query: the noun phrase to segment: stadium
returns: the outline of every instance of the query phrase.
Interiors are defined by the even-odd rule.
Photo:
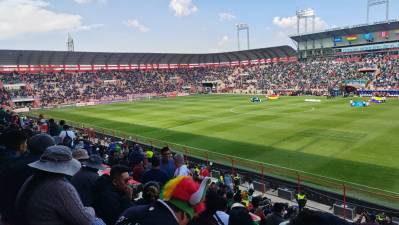
[[[314,10],[297,10],[297,34],[288,36],[294,44],[251,49],[243,50],[212,53],[157,53],[74,51],[72,38],[68,35],[67,51],[0,49],[0,95],[1,101],[0,124],[0,196],[0,215],[4,225],[25,224],[162,224],[162,207],[167,207],[177,221],[169,224],[224,224],[217,215],[221,209],[211,209],[213,199],[232,203],[227,211],[230,216],[229,224],[248,224],[243,222],[231,222],[234,215],[240,218],[249,217],[257,224],[399,224],[399,138],[399,123],[397,119],[399,108],[399,19],[385,21],[310,32],[300,32],[300,19],[315,21]],[[58,205],[77,210],[76,218],[69,221],[63,219],[64,214],[52,218],[52,209]],[[206,186],[210,189],[204,195],[206,210],[200,213],[191,199]],[[94,168],[99,175],[90,191],[84,184],[84,171]],[[158,195],[155,199],[147,200],[149,188],[155,188]],[[247,24],[237,24],[238,39],[242,30],[249,32]],[[368,1],[368,7],[390,3],[386,1]],[[305,223],[309,218],[327,218],[325,222]],[[80,160],[79,168],[71,174],[73,160]],[[79,210],[84,212],[88,206],[93,212],[77,216]],[[125,185],[118,183],[123,173],[127,176]],[[270,222],[277,213],[281,218],[280,223]],[[71,197],[59,197],[58,193],[71,193]],[[49,215],[50,219],[37,217],[36,213]],[[128,213],[140,213],[146,216],[132,216]],[[161,171],[166,180],[159,181]],[[192,221],[185,223],[179,216]],[[148,218],[160,218],[150,223]],[[65,217],[75,218],[73,213]],[[66,202],[55,201],[58,197]],[[62,170],[53,171],[62,165]],[[278,214],[278,210],[289,214]],[[241,205],[247,211],[240,211]],[[126,195],[130,195],[126,204]]]

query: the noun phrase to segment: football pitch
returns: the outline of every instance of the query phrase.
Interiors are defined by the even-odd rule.
[[[236,95],[198,95],[184,97],[144,100],[140,101],[83,107],[75,107],[42,111],[47,118],[63,119],[103,128],[116,130],[132,135],[138,135],[178,144],[271,164],[376,188],[392,192],[399,193],[399,99],[390,99],[384,104],[372,104],[366,108],[353,108],[349,106],[350,99],[337,98],[329,100],[320,96],[321,102],[305,102],[305,99],[314,97],[283,97],[278,100],[267,101],[262,97],[262,103],[250,103],[250,96]]]

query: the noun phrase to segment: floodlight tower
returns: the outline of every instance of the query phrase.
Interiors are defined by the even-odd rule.
[[[66,50],[70,52],[73,52],[74,50],[74,41],[70,34],[68,33],[67,37],[66,46]]]
[[[385,5],[386,11],[386,21],[390,20],[389,19],[389,0],[367,0],[367,24],[369,24],[370,8],[374,6],[381,5]]]
[[[250,49],[249,32],[249,28],[248,24],[242,23],[238,23],[240,24],[236,24],[237,32],[237,38],[238,46],[238,50],[240,50],[240,31],[245,31],[246,29],[247,37],[247,46],[248,50]]]
[[[312,32],[316,31],[315,30],[315,13],[313,9],[309,8],[307,9],[299,10],[296,12],[297,20],[297,34],[301,33],[300,32],[300,23],[303,18],[305,22],[305,33],[308,32],[308,28],[307,30],[308,24],[308,19],[311,19],[312,23]]]

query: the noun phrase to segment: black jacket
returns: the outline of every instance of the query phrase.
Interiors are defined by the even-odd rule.
[[[33,173],[33,169],[27,165],[35,161],[40,159],[40,155],[31,154],[29,155],[25,155],[14,159],[5,165],[0,173],[0,214],[2,214],[3,220],[12,223],[16,220],[17,214],[14,206],[17,195],[20,189],[28,177],[30,177]]]
[[[84,206],[87,207],[93,207],[93,198],[94,194],[95,184],[99,176],[97,172],[99,170],[86,167],[82,167],[79,172],[78,172],[72,177],[71,182],[71,183],[75,188],[79,194],[80,197]]]
[[[93,206],[98,217],[102,219],[108,225],[114,225],[116,221],[124,210],[128,209],[133,203],[121,193],[113,186],[111,178],[107,175],[103,175],[96,181],[94,193],[94,202]]]
[[[166,225],[178,225],[178,223],[171,211],[165,206],[166,203],[159,200],[153,204],[149,205],[142,205],[134,206],[126,210],[117,221],[116,225],[128,225],[132,224],[149,225],[155,225],[159,224]]]
[[[275,213],[271,213],[273,214],[268,215],[265,220],[266,220],[266,225],[278,225],[283,222],[284,222],[284,219],[279,215]]]

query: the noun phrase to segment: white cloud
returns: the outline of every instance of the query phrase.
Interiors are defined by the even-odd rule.
[[[42,33],[54,31],[59,31],[80,30],[78,29],[86,30],[92,26],[99,26],[97,25],[92,25],[86,26],[82,24],[82,18],[80,15],[63,13],[59,13],[48,9],[49,3],[47,0],[0,0],[0,39],[12,38],[21,35],[35,33]]]
[[[297,29],[297,18],[296,16],[293,16],[289,17],[274,17],[273,20],[273,24],[274,24],[279,27],[287,29]],[[328,28],[328,26],[326,22],[321,18],[320,17],[316,17],[315,20],[315,30],[318,31]],[[311,19],[308,19],[308,31],[311,31],[312,29],[312,23]],[[300,28],[303,32],[304,31],[305,23],[305,21],[301,19]]]
[[[127,25],[126,26],[134,28],[140,31],[141,32],[148,32],[150,29],[146,26],[140,23],[138,20],[134,19],[135,20],[131,20],[123,21],[123,24]]]
[[[100,28],[104,26],[104,24],[93,24],[91,25],[83,25],[73,30],[74,31],[89,31],[95,29]]]
[[[225,35],[218,41],[218,45],[219,47],[223,47],[226,46],[230,41],[231,43],[231,38],[229,36]]]
[[[236,16],[233,15],[229,13],[225,13],[223,12],[218,14],[220,20],[223,21],[231,21],[237,18],[236,17]]]
[[[183,16],[187,16],[198,11],[198,8],[192,2],[192,0],[171,0],[169,4],[169,8],[175,11],[175,15],[180,17]]]

